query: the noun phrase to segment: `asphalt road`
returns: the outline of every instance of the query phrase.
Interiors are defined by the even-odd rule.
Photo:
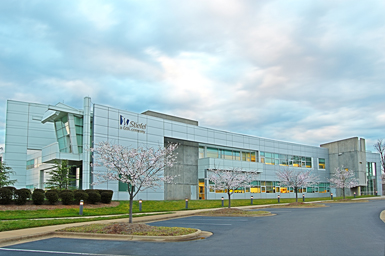
[[[150,225],[192,227],[211,232],[215,234],[208,238],[200,240],[180,242],[133,242],[89,240],[54,238],[0,248],[0,256],[5,255],[15,256],[50,255],[199,255],[281,255],[289,256],[294,255],[357,255],[364,256],[385,255],[385,224],[379,218],[380,212],[385,209],[385,200],[375,200],[367,203],[330,204],[328,208],[294,209],[269,209],[277,216],[265,217],[204,217],[196,216],[157,222]]]

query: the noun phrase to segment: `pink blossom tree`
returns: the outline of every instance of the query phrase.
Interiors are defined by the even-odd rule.
[[[171,183],[175,177],[171,176],[164,176],[164,167],[172,167],[176,160],[177,154],[173,152],[179,145],[171,143],[164,147],[157,148],[159,149],[138,147],[139,148],[131,148],[118,145],[114,145],[107,142],[100,142],[97,147],[90,149],[96,157],[94,163],[95,166],[101,166],[107,168],[106,172],[92,172],[96,180],[92,185],[95,185],[110,180],[116,180],[128,184],[129,204],[130,204],[129,215],[129,223],[132,223],[132,209],[134,197],[140,192],[148,188],[155,188],[159,187],[164,183]]]
[[[280,182],[281,186],[293,187],[296,195],[296,202],[298,202],[298,189],[302,187],[306,187],[311,186],[318,183],[318,178],[311,173],[311,171],[296,171],[288,169],[277,171],[276,175]]]
[[[245,171],[239,168],[234,168],[229,170],[227,169],[208,169],[209,173],[208,177],[209,181],[214,182],[214,188],[218,190],[223,190],[227,192],[228,196],[228,208],[231,208],[231,196],[234,192],[236,190],[250,185],[257,173],[256,171]]]
[[[358,186],[358,179],[355,178],[355,174],[352,170],[344,169],[342,166],[341,168],[337,167],[334,174],[333,173],[333,178],[329,179],[331,186],[337,188],[341,188],[343,192],[343,199],[345,199],[345,188],[352,188]]]

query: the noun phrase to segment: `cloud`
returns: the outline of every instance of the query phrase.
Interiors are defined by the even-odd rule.
[[[91,96],[93,102],[138,112],[150,109],[197,120],[204,126],[295,142],[316,145],[329,141],[355,136],[362,136],[372,141],[383,136],[384,117],[381,111],[384,107],[385,53],[383,45],[385,40],[384,1],[363,2],[357,1],[287,1],[279,0],[263,1],[231,0],[225,2],[216,0],[179,1],[175,0],[155,1],[122,1],[118,2],[86,1],[49,2],[45,1],[5,1],[0,6],[0,101],[0,112],[5,113],[6,98],[50,104],[61,102],[80,108],[83,96]],[[0,127],[0,144],[4,142],[4,128]],[[0,122],[5,122],[5,116],[0,114]]]

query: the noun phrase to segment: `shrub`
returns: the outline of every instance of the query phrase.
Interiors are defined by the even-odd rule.
[[[89,203],[94,204],[101,201],[101,196],[98,192],[94,191],[90,191],[88,194],[89,198],[88,196],[88,202],[91,202]]]
[[[44,193],[39,190],[41,189],[35,189],[32,195],[32,199],[34,204],[37,205],[42,205],[44,202]]]
[[[23,189],[19,189],[25,191],[25,192],[27,195],[27,199],[30,200],[32,195],[31,190],[26,188],[21,188]]]
[[[112,190],[111,192],[107,191],[105,191],[101,193],[101,202],[106,204],[110,204],[112,199],[113,194]]]
[[[49,190],[45,193],[50,192],[54,192],[59,195],[59,191],[55,189],[51,189]]]
[[[33,193],[37,192],[45,194],[45,191],[42,189],[34,189]]]
[[[81,190],[78,190],[74,192],[74,199],[75,203],[79,204],[80,202],[80,200],[86,201],[89,197],[89,196],[86,192]]]
[[[86,189],[85,192],[88,193],[92,192],[90,193],[94,192],[99,193],[100,195],[99,190],[95,189]]]
[[[62,200],[62,203],[65,205],[69,205],[73,203],[74,199],[74,193],[71,191],[66,191],[61,193],[60,192],[60,196]]]
[[[58,192],[54,190],[50,190],[45,193],[45,197],[46,197],[50,204],[55,204],[59,199]]]
[[[12,202],[12,190],[11,190],[7,188],[0,188],[0,204],[4,205],[9,204]]]
[[[62,194],[65,193],[69,192],[73,193],[73,190],[60,190],[62,191],[58,191],[59,198],[62,198]]]
[[[2,188],[9,189],[11,191],[12,195],[13,198],[14,194],[17,189],[15,187],[9,186],[4,187]]]
[[[14,194],[14,200],[15,204],[19,205],[23,205],[26,204],[27,200],[30,196],[30,191],[27,189],[18,189],[20,190],[16,190]]]

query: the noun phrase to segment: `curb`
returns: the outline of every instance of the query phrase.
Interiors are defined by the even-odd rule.
[[[151,236],[129,235],[107,234],[84,233],[76,232],[65,232],[59,231],[53,232],[53,237],[63,237],[67,238],[69,237],[73,238],[86,239],[112,240],[129,241],[148,241],[167,242],[176,241],[191,240],[196,238],[200,236],[202,232],[201,230],[197,229],[197,231],[191,234],[176,236]]]
[[[1,239],[0,243],[0,247],[13,245],[15,244],[29,242],[43,239],[59,237],[62,238],[92,239],[97,240],[108,240],[131,241],[142,241],[165,242],[170,242],[190,240],[196,239],[204,233],[211,233],[209,232],[204,232],[198,229],[197,231],[191,234],[176,236],[151,236],[129,235],[103,234],[86,233],[74,232],[60,232],[62,231],[45,232],[33,235],[23,236],[18,237],[14,238],[5,239]]]

